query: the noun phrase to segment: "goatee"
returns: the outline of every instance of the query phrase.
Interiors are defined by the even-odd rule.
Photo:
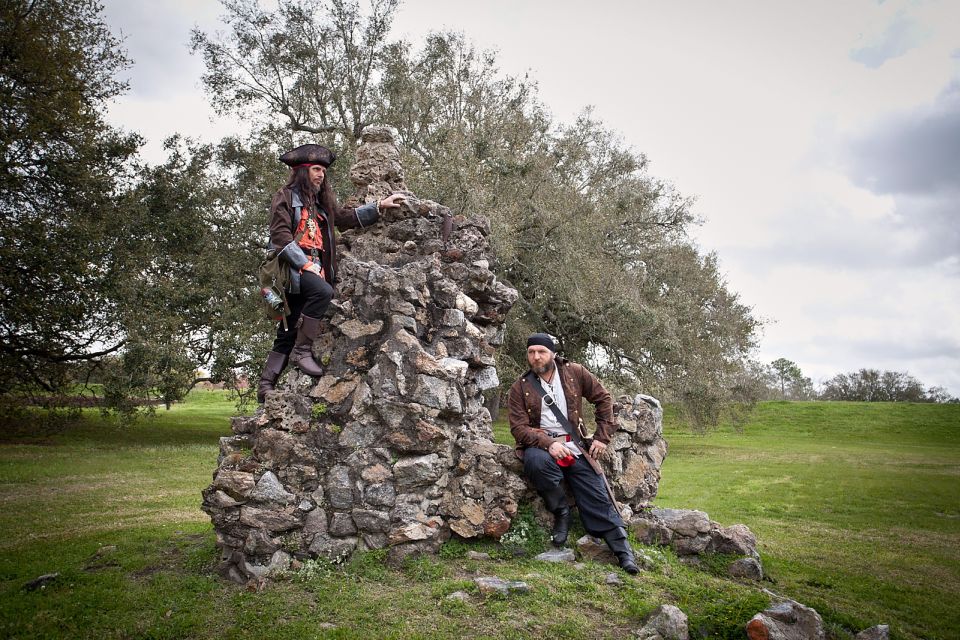
[[[533,368],[534,372],[541,376],[551,371],[555,368],[555,364],[553,360],[551,360],[544,365],[540,367],[534,366]]]

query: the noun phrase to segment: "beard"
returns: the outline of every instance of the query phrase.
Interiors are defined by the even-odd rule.
[[[545,364],[539,367],[534,365],[531,367],[536,374],[542,376],[552,371],[555,367],[555,363],[552,359]]]

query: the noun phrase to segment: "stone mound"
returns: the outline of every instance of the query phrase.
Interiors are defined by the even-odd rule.
[[[288,567],[294,558],[323,557],[339,561],[358,549],[389,548],[394,562],[412,553],[434,552],[450,535],[499,537],[508,530],[521,501],[533,498],[510,446],[492,443],[491,419],[482,395],[499,387],[493,352],[503,342],[505,318],[519,295],[491,271],[490,225],[482,216],[452,215],[448,208],[406,192],[392,133],[386,126],[367,129],[350,176],[358,189],[350,203],[368,202],[400,189],[408,194],[402,208],[386,212],[376,226],[341,234],[338,294],[313,353],[326,370],[320,379],[289,371],[255,416],[232,419],[233,436],[221,439],[221,453],[211,486],[203,491],[203,507],[215,525],[223,575],[241,583]],[[618,402],[619,427],[607,463],[614,492],[631,514],[647,504],[655,494],[666,443],[662,440],[659,403],[640,397]]]

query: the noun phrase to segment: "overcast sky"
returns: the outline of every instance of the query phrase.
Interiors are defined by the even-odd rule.
[[[694,233],[702,249],[718,253],[728,283],[766,324],[757,357],[765,363],[782,356],[795,361],[815,382],[863,367],[908,371],[928,385],[942,385],[960,396],[960,1],[680,2],[584,0],[406,0],[397,16],[393,35],[419,42],[428,30],[459,30],[482,48],[496,49],[504,73],[529,74],[539,82],[541,99],[560,122],[569,122],[585,105],[652,161],[652,174],[671,180],[682,193],[697,197],[695,212],[707,221]],[[200,85],[201,61],[187,53],[189,28],[218,29],[219,3],[207,0],[106,1],[106,17],[136,63],[129,72],[131,91],[110,110],[113,122],[147,137],[146,160],[162,160],[161,140],[174,132],[212,140],[241,130],[242,123],[214,119]]]

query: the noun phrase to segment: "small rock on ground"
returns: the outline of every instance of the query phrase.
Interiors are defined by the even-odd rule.
[[[560,563],[567,562],[571,563],[575,562],[576,558],[574,551],[568,548],[564,548],[562,549],[551,549],[536,556],[535,559],[540,561],[556,563]]]
[[[739,559],[730,564],[728,568],[728,572],[731,577],[745,578],[758,581],[763,579],[763,570],[761,564],[756,559],[747,557]]]
[[[489,560],[491,556],[490,557],[489,553],[473,551],[472,550],[467,552],[466,557],[473,560]]]
[[[507,581],[495,576],[482,576],[474,579],[474,580],[482,594],[486,595],[495,594],[508,595],[512,593],[525,593],[529,592],[530,588],[526,583],[519,581]]]
[[[786,600],[772,605],[762,612],[754,616],[748,623],[746,627],[747,636],[751,640],[770,640],[774,639],[791,640],[823,640],[825,636],[822,620],[819,614],[813,609],[792,600]]]
[[[24,584],[22,589],[26,591],[31,591],[44,588],[55,581],[60,575],[58,571],[54,573],[42,575]]]
[[[687,616],[678,608],[672,605],[660,605],[653,613],[642,628],[635,632],[635,636],[641,640],[689,640]]]
[[[879,624],[862,631],[856,635],[854,640],[889,640],[890,636],[889,630],[889,626],[885,624]]]

